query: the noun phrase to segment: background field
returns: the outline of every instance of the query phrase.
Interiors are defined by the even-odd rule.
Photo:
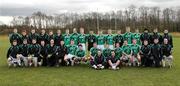
[[[141,68],[129,67],[123,68],[117,71],[107,70],[102,70],[102,71],[90,69],[88,65],[83,65],[72,67],[62,67],[58,68],[54,67],[48,68],[50,67],[30,68],[8,68],[6,62],[6,53],[9,46],[8,36],[0,36],[0,86],[51,86],[102,86],[180,86],[180,57],[179,59],[180,53],[180,48],[179,43],[180,45],[180,40],[179,36],[175,36],[174,39],[174,52],[173,54],[175,59],[174,62],[174,66],[172,69],[164,68]]]

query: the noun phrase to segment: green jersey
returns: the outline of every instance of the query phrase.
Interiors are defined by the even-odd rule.
[[[117,59],[121,59],[119,58],[122,57],[122,53],[123,51],[121,47],[117,47],[119,48],[115,48],[115,56]]]
[[[130,32],[126,32],[123,36],[123,40],[127,40],[128,44],[131,44],[132,42],[132,38],[133,34]]]
[[[18,57],[16,55],[20,53],[20,48],[17,44],[16,46],[11,46],[8,50],[7,54],[7,58],[9,58],[11,56],[14,58]]]
[[[78,45],[78,38],[79,34],[77,33],[72,33],[70,39],[73,40],[74,40],[74,44],[77,45]]]
[[[30,44],[28,48],[28,54],[33,55],[35,56],[33,57],[38,57],[40,53],[40,45],[38,44]]]
[[[136,44],[135,45],[133,44],[132,43],[131,48],[133,55],[137,55],[140,51],[140,45]]]
[[[66,34],[63,36],[64,40],[64,44],[66,45],[70,45],[70,35],[68,34]]]
[[[114,39],[115,43],[123,43],[123,36],[120,34],[116,34],[118,35],[115,35],[113,39]]]
[[[111,56],[111,49],[109,48],[105,48],[103,51],[103,57],[104,55],[106,59],[107,58]]]
[[[99,48],[92,47],[90,50],[91,56],[93,56],[97,55],[98,49]]]
[[[86,43],[86,35],[84,34],[80,34],[78,37],[78,42],[81,43]]]
[[[127,44],[129,45],[123,45],[122,47],[123,53],[130,55],[132,51],[131,49],[131,45]]]
[[[69,54],[76,55],[77,46],[75,45],[69,45],[68,47],[67,45],[68,52]]]
[[[142,34],[138,33],[134,33],[132,37],[132,39],[136,39],[137,43],[137,44],[141,45],[140,36]]]
[[[83,50],[78,49],[76,52],[76,56],[79,57],[84,57],[85,55],[85,51]]]
[[[13,41],[14,40],[16,40],[19,45],[21,39],[21,35],[17,33],[13,33],[9,35],[9,39],[11,44]]]
[[[97,38],[97,44],[100,45],[104,45],[105,43],[105,37],[102,35],[98,35]]]
[[[106,38],[106,44],[111,45],[113,45],[114,44],[113,35],[107,35]]]
[[[31,32],[28,37],[30,38],[28,38],[30,43],[32,42],[32,39],[36,39],[38,43],[39,38],[39,34],[35,33],[32,34]]]

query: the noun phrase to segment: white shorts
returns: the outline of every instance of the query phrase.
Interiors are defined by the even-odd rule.
[[[131,56],[129,55],[124,55],[119,59],[122,61],[129,61],[131,58]]]
[[[166,62],[172,62],[173,60],[173,56],[171,55],[169,56],[162,56],[165,58],[163,60]]]
[[[26,66],[28,63],[28,57],[26,57],[21,54],[20,54],[16,57],[19,57],[25,64]]]
[[[163,67],[167,66],[165,65],[172,66],[173,62],[173,56],[171,55],[169,56],[162,56],[164,57],[162,61],[163,63]]]
[[[8,59],[8,62],[12,64],[14,64],[18,62],[18,59],[16,58],[14,58],[10,56]]]
[[[28,57],[28,60],[32,60],[33,62],[37,62],[38,61],[38,57],[30,57],[32,56]]]
[[[103,50],[104,50],[104,45],[97,45],[97,48]]]
[[[109,45],[109,47],[112,51],[114,48],[114,46],[113,45]]]
[[[75,55],[69,54],[67,55],[67,59],[73,59],[71,58],[75,57]]]
[[[28,59],[28,57],[26,57],[21,54],[20,54],[16,57],[19,57],[22,61],[23,59],[23,61]]]

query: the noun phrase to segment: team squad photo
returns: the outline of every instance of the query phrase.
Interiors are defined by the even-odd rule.
[[[65,66],[73,66],[81,64],[85,64],[89,66],[94,69],[110,69],[114,70],[121,69],[121,67],[135,66],[140,67],[166,67],[171,68],[173,65],[173,58],[172,54],[173,50],[173,39],[169,32],[165,29],[162,35],[159,33],[157,28],[153,29],[153,32],[149,32],[149,30],[145,28],[143,33],[140,33],[138,29],[135,30],[135,32],[131,32],[130,26],[125,27],[126,32],[122,34],[121,30],[118,30],[117,33],[112,33],[112,30],[110,29],[107,30],[107,34],[104,34],[102,30],[99,30],[97,34],[90,30],[89,33],[85,34],[85,29],[80,27],[78,31],[78,29],[74,28],[72,33],[70,33],[69,29],[66,29],[64,33],[59,30],[56,32],[50,31],[48,32],[44,29],[37,33],[35,29],[32,29],[29,33],[25,30],[19,33],[16,27],[9,36],[9,41],[11,45],[7,52],[7,63],[9,67],[38,67],[45,66],[50,67],[54,66],[58,67]]]
[[[0,0],[0,86],[180,86],[180,0]]]

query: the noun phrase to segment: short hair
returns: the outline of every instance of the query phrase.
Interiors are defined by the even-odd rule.
[[[79,44],[78,47],[82,47],[82,44]]]
[[[115,50],[111,50],[111,52],[115,52]]]
[[[32,40],[36,40],[34,37]]]
[[[26,37],[24,40],[23,38],[23,41],[27,41]]]
[[[13,42],[17,42],[17,40],[13,40]]]
[[[28,32],[25,30],[21,31],[24,32]]]
[[[149,31],[146,27],[144,30],[145,31]]]

